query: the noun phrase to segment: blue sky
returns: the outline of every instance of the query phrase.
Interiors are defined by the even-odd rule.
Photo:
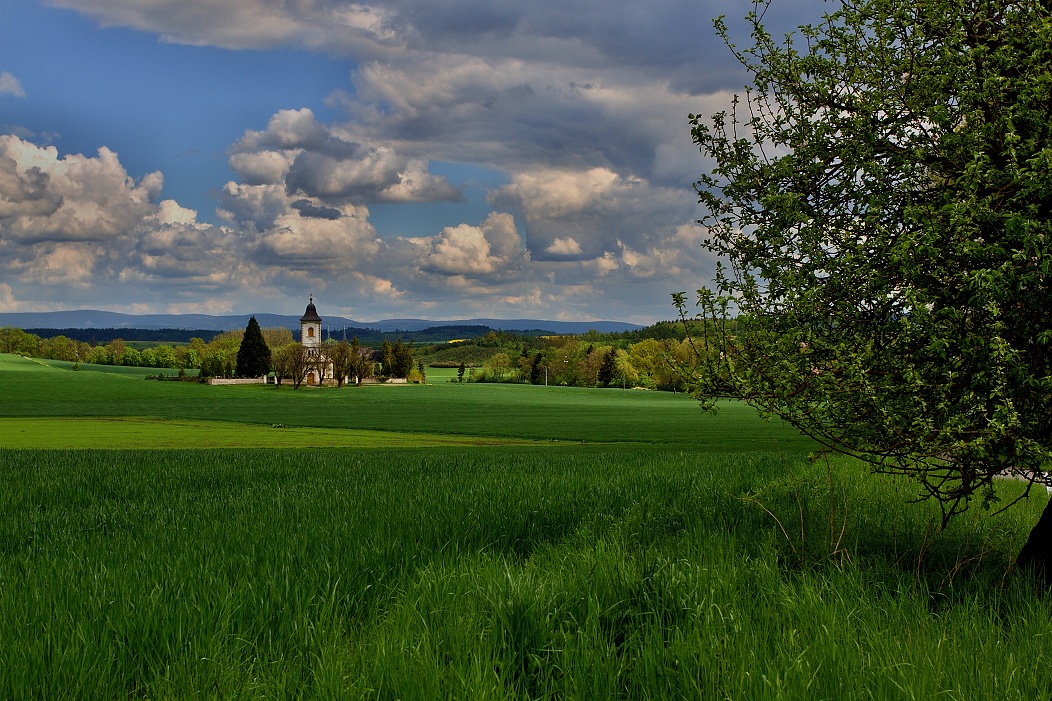
[[[723,110],[746,79],[710,28],[713,15],[743,16],[752,4],[691,0],[537,0],[533,2],[402,0],[346,3],[333,0],[0,0],[0,312],[93,308],[127,312],[296,313],[311,291],[324,312],[367,321],[390,317],[610,319],[647,323],[673,316],[669,293],[697,288],[712,274],[713,262],[703,249],[692,182],[706,165],[690,141],[687,113]],[[770,16],[776,24],[792,25],[814,17],[814,0],[777,0]]]

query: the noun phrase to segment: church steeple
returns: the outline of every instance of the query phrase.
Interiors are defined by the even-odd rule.
[[[311,295],[304,314],[300,319],[301,327],[301,341],[302,345],[309,348],[321,346],[321,326],[322,320],[317,311],[313,301],[313,295]]]

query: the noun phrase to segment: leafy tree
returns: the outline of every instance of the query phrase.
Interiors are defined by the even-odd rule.
[[[647,387],[670,391],[680,391],[686,389],[687,379],[680,368],[685,364],[693,369],[697,365],[690,363],[690,346],[688,342],[679,343],[673,340],[646,339],[629,347],[627,363],[634,368],[636,380]]]
[[[133,367],[142,367],[143,365],[142,357],[140,351],[132,347],[127,347],[121,357],[121,365]]]
[[[111,364],[111,358],[108,352],[104,346],[98,345],[91,348],[87,358],[87,362],[92,364],[105,365]]]
[[[42,339],[38,336],[34,334],[28,333],[19,328],[9,327],[5,327],[0,334],[0,348],[3,352],[17,354],[29,357],[36,357],[39,353]]]
[[[248,322],[236,356],[236,367],[237,375],[244,377],[259,377],[268,373],[270,369],[271,359],[271,351],[254,316],[251,316]]]
[[[328,359],[320,355],[317,348],[306,349],[308,359],[309,369],[313,369],[316,379],[316,384],[321,385],[326,382],[327,372],[329,368],[329,364]]]
[[[726,379],[745,400],[790,422],[829,448],[866,459],[876,472],[907,474],[918,481],[923,496],[939,500],[945,521],[965,509],[974,495],[994,501],[993,480],[1004,474],[1043,484],[1052,448],[1052,250],[1052,9],[1047,2],[995,0],[843,0],[835,11],[791,37],[775,38],[764,29],[756,12],[750,16],[754,46],[735,50],[722,21],[716,27],[753,79],[746,96],[710,120],[691,115],[693,139],[715,165],[696,185],[710,237],[706,246],[724,259],[712,291],[701,290],[698,301],[718,340],[719,371],[701,380]],[[1019,556],[1019,564],[1052,574],[1052,507],[1048,508]],[[736,338],[720,329],[724,320],[740,312]]]
[[[372,365],[373,367],[372,355],[370,351],[361,347],[357,337],[353,337],[350,346],[350,363],[348,367],[348,372],[355,380],[356,385],[360,386],[365,378],[372,375]]]
[[[457,370],[457,374],[458,382],[463,382],[466,368],[464,362],[461,362]]]
[[[264,328],[260,330],[268,346],[274,349],[284,347],[293,342],[294,338],[291,330],[284,327],[279,327],[275,328]]]
[[[68,361],[75,361],[79,360],[79,349],[75,341],[63,335],[58,335],[44,342],[41,346],[47,345],[45,356],[54,359]],[[45,350],[42,346],[42,351]]]
[[[338,387],[342,387],[345,380],[350,374],[351,370],[352,356],[352,352],[351,345],[345,340],[337,342],[330,338],[324,344],[324,352],[332,363],[333,373]]]
[[[298,389],[305,379],[311,367],[311,360],[307,348],[296,341],[282,348],[279,358],[282,376],[287,377],[293,381],[293,390]]]
[[[639,380],[638,373],[632,364],[628,353],[620,348],[613,351],[615,359],[615,381],[624,388],[636,386]]]
[[[20,353],[19,349],[24,340],[27,335],[23,329],[12,327],[2,327],[0,330],[0,352],[14,354]]]
[[[411,369],[408,375],[407,380],[413,383],[417,383],[418,384],[426,382],[426,376],[422,369],[422,363],[418,363],[417,367]]]
[[[281,347],[272,351],[272,366],[275,377],[275,383],[279,388],[283,379],[289,377],[289,354],[286,347]]]
[[[172,368],[177,367],[177,360],[176,353],[173,347],[169,345],[162,344],[155,348],[156,367],[163,368]]]
[[[502,382],[511,368],[511,361],[507,354],[499,351],[489,358],[484,365],[484,368],[489,371],[492,380],[496,382]]]
[[[123,339],[117,338],[108,343],[106,347],[113,365],[123,365],[123,356],[126,349],[126,345]]]
[[[651,338],[630,345],[628,353],[630,362],[637,371],[641,384],[651,389],[657,386],[654,376],[658,371],[662,363],[661,359],[663,352],[661,341]]]
[[[196,368],[200,367],[201,362],[204,357],[206,350],[206,345],[202,338],[196,337],[192,337],[186,351],[185,360],[187,367]]]
[[[200,362],[199,377],[203,378],[214,377],[218,376],[222,374],[222,361],[221,357],[211,352],[206,352]]]

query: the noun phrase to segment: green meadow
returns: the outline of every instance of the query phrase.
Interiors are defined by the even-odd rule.
[[[1052,697],[1052,629],[1049,600],[1010,570],[1013,557],[1046,503],[1038,493],[999,516],[975,508],[942,530],[932,505],[910,503],[917,491],[910,482],[878,477],[846,458],[808,460],[815,446],[786,427],[729,401],[708,416],[689,397],[655,392],[458,384],[434,377],[429,385],[330,388],[221,387],[144,380],[149,370],[114,373],[0,354],[0,698],[25,699],[930,699],[1031,699]],[[1004,501],[1020,494],[1020,484],[1001,485]]]
[[[273,426],[376,431],[550,442],[627,443],[723,451],[766,450],[806,452],[814,446],[785,426],[755,420],[752,409],[729,403],[714,417],[705,416],[695,401],[682,394],[628,390],[602,390],[558,387],[448,383],[440,381],[423,385],[365,385],[361,387],[292,389],[290,385],[210,386],[193,383],[145,381],[145,377],[156,370],[125,368],[114,374],[108,367],[83,365],[75,372],[67,362],[0,356],[0,418],[93,417],[130,417],[232,422],[241,424],[246,437]],[[54,429],[54,443],[42,443],[35,447],[83,447],[62,444],[64,429]],[[200,441],[189,440],[185,448],[210,448],[204,431]],[[103,435],[99,439],[121,440],[117,434]],[[102,441],[93,447],[108,447]]]

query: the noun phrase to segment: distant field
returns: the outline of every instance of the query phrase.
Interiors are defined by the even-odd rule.
[[[532,441],[494,437],[479,437],[368,430],[296,427],[201,420],[134,417],[60,417],[14,418],[0,417],[0,447],[22,449],[168,449],[259,448],[404,447],[546,445],[544,441]]]
[[[449,382],[458,377],[458,368],[436,368],[428,367],[426,370],[426,378],[428,383],[438,383]]]
[[[730,451],[771,449],[801,454],[813,449],[815,445],[781,423],[760,420],[750,407],[728,401],[715,416],[703,413],[694,400],[681,394],[627,390],[432,382],[426,385],[408,385],[294,389],[284,385],[217,386],[144,380],[150,369],[121,368],[119,374],[81,370],[0,354],[0,417],[140,417],[218,421],[296,427],[330,428],[545,441],[604,443],[635,443]]]
[[[142,379],[148,376],[160,374],[173,375],[177,373],[178,369],[128,366],[96,365],[88,363],[75,363],[67,361],[33,358],[26,360],[43,366],[61,370],[88,372],[98,372]],[[0,360],[0,372],[4,369],[2,360]],[[197,370],[191,370],[189,374],[196,374]]]

